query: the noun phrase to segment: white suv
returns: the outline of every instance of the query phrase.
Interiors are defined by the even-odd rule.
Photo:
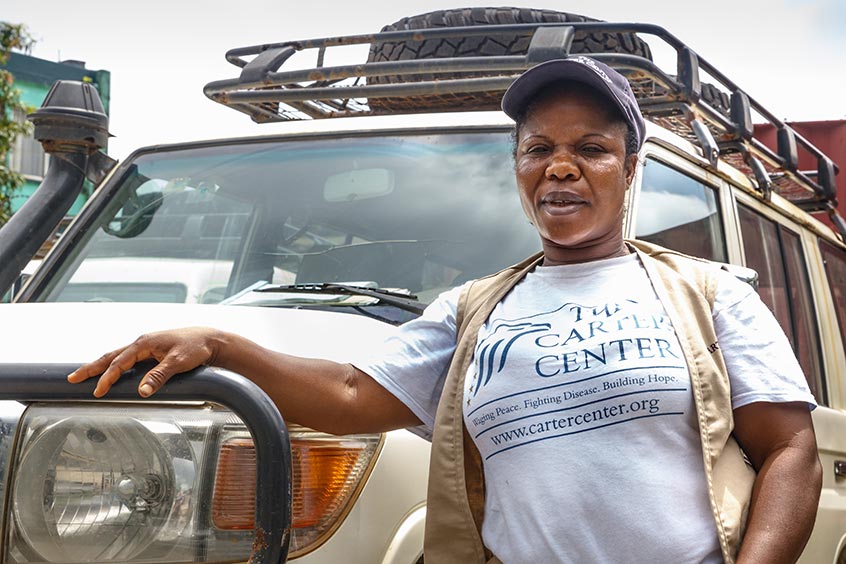
[[[415,316],[442,291],[518,261],[539,249],[538,237],[522,213],[514,186],[510,121],[496,109],[503,90],[523,68],[569,52],[587,52],[619,69],[632,81],[649,124],[630,196],[625,233],[716,261],[751,267],[759,273],[758,290],[784,326],[820,407],[813,412],[825,477],[817,523],[802,562],[843,562],[846,557],[846,441],[846,225],[835,212],[834,166],[829,158],[768,113],[686,46],[658,27],[639,25],[616,26],[559,13],[511,9],[475,9],[439,12],[401,20],[379,35],[291,42],[232,50],[226,58],[242,69],[238,78],[208,84],[206,94],[260,121],[287,121],[286,134],[141,149],[113,169],[13,304],[0,305],[0,379],[24,373],[43,378],[45,393],[19,392],[17,399],[53,401],[2,402],[0,415],[0,492],[5,500],[3,562],[222,562],[255,557],[267,531],[256,530],[256,444],[241,418],[212,401],[133,401],[131,378],[120,402],[81,402],[82,392],[61,387],[62,371],[155,329],[204,324],[236,332],[278,351],[343,361],[353,359]],[[429,444],[409,432],[337,437],[291,427],[291,502],[290,558],[306,564],[331,562],[413,564],[421,561]],[[355,43],[372,45],[368,64],[328,68],[322,65],[324,50]],[[784,141],[772,149],[753,139],[749,117],[752,110],[776,124]],[[678,66],[668,73],[653,65],[647,41],[662,41],[678,52]],[[319,53],[316,68],[279,71],[280,65],[299,50]],[[800,150],[819,162],[815,176],[797,169]],[[811,212],[829,213],[839,233],[815,218]],[[699,69],[706,69],[717,85],[700,84]],[[501,32],[475,26],[481,23],[499,24]]]

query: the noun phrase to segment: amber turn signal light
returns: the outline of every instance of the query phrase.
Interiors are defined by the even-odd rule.
[[[356,486],[361,473],[362,454],[368,446],[360,441],[339,438],[292,439],[293,515],[293,528],[319,527],[322,523],[337,516]],[[254,527],[256,460],[253,440],[246,438],[237,438],[225,442],[221,447],[215,484],[212,517],[214,525],[219,529],[232,530],[248,530]]]

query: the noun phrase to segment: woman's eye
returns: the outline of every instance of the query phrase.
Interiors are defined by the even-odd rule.
[[[528,154],[535,154],[545,152],[547,149],[547,147],[543,145],[533,145],[528,147],[527,147],[525,151]]]
[[[588,145],[583,147],[582,146],[582,151],[590,153],[601,153],[605,152],[604,148],[600,146],[594,145]]]

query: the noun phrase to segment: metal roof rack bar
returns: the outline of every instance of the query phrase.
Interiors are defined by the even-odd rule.
[[[246,80],[242,76],[236,79],[228,79],[209,83],[204,90],[208,95],[226,92],[235,87],[239,89],[264,88],[270,86],[283,86],[306,82],[338,81],[349,78],[359,78],[402,74],[406,75],[461,72],[500,71],[513,71],[515,76],[527,68],[524,56],[503,56],[493,57],[440,58],[405,61],[370,63],[366,65],[349,65],[280,72],[269,72],[260,78]]]
[[[353,45],[358,44],[372,44],[378,41],[399,41],[484,36],[500,34],[519,34],[530,36],[539,28],[552,27],[596,28],[608,32],[635,32],[665,36],[673,47],[681,48],[685,45],[662,27],[652,24],[612,23],[608,22],[574,22],[565,24],[559,23],[542,23],[474,26],[397,31],[310,39],[256,45],[230,49],[225,55],[226,60],[235,66],[242,67],[249,62],[245,57],[257,55],[267,50],[287,46],[293,47],[298,51],[310,49]]]
[[[249,115],[257,122],[328,118],[363,115],[457,111],[497,110],[499,97],[519,73],[537,63],[569,54],[576,33],[624,33],[650,35],[676,51],[676,68],[667,73],[646,57],[631,54],[602,52],[585,53],[617,69],[629,79],[645,117],[701,146],[712,167],[716,165],[714,151],[753,178],[766,198],[771,189],[807,210],[829,212],[836,203],[835,165],[824,153],[752,98],[725,75],[662,27],[650,24],[593,22],[470,26],[409,30],[293,41],[235,48],[226,53],[226,60],[242,70],[238,78],[210,82],[203,90],[209,98]],[[369,45],[372,50],[385,43],[507,34],[529,38],[527,55],[427,58],[324,66],[326,52],[338,46]],[[776,127],[778,147],[770,148],[754,137],[753,112]],[[296,52],[317,50],[317,67],[280,70]],[[730,97],[730,104],[714,105],[713,94],[706,95],[700,73],[705,72],[713,83],[707,87]],[[818,163],[815,175],[798,170],[799,149],[810,155]],[[431,99],[451,100],[452,104],[430,105]]]
[[[280,92],[263,90],[240,92],[234,92],[229,95],[229,100],[236,102],[260,102],[277,101],[285,103],[289,101],[320,100],[334,100],[339,99],[338,88],[329,86],[306,89],[291,89]],[[365,97],[376,98],[392,96],[438,93],[444,85],[441,81],[423,81],[425,82],[389,84],[374,86],[361,85],[345,87],[344,92],[344,98],[361,98]],[[458,79],[450,81],[449,91],[454,93],[481,92],[505,88],[514,80],[509,77],[482,77],[480,78]]]

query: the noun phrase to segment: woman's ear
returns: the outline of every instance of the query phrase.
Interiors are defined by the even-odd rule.
[[[625,168],[625,173],[626,185],[627,189],[631,186],[635,173],[637,166],[638,158],[638,154],[633,154],[626,157]]]

